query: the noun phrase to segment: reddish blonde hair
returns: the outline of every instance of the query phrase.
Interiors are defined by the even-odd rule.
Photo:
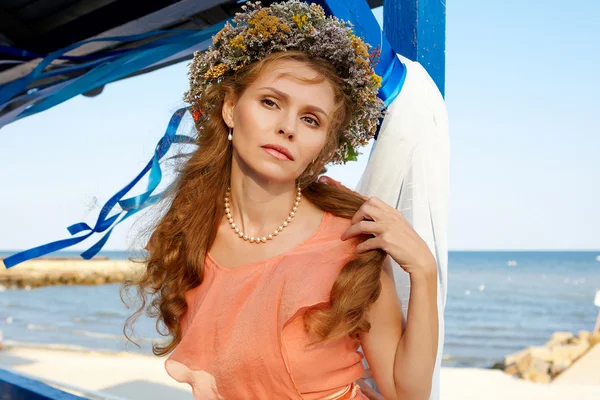
[[[175,186],[163,201],[167,201],[167,212],[147,228],[151,235],[147,248],[150,252],[140,260],[132,260],[145,264],[145,270],[138,278],[126,281],[121,288],[121,294],[132,287],[136,289],[136,301],[141,303],[136,311],[127,319],[123,331],[126,337],[133,342],[127,333],[142,312],[157,319],[157,331],[171,339],[167,344],[153,344],[153,352],[157,355],[164,355],[172,351],[181,340],[182,332],[180,322],[188,307],[184,298],[185,293],[201,284],[204,276],[204,259],[213,242],[224,211],[222,202],[231,172],[232,148],[227,138],[228,129],[222,118],[222,107],[225,94],[229,92],[239,96],[257,78],[267,65],[278,60],[296,60],[307,64],[318,72],[317,81],[328,80],[333,84],[335,95],[335,106],[326,144],[315,162],[297,180],[303,191],[303,196],[322,210],[343,218],[351,218],[365,201],[363,197],[347,188],[340,188],[317,182],[318,175],[325,171],[324,165],[328,162],[339,141],[338,134],[349,122],[355,106],[343,91],[338,73],[326,59],[310,59],[304,52],[289,51],[274,53],[241,69],[218,84],[210,87],[202,94],[201,103],[215,105],[205,117],[196,120],[198,150],[192,153],[179,170]],[[370,326],[365,313],[379,296],[381,288],[379,279],[385,252],[377,249],[360,253],[343,267],[332,288],[330,307],[309,309],[304,316],[305,326],[322,337],[317,343],[338,339],[346,335],[358,340],[358,333],[369,331]],[[159,328],[160,322],[168,329],[164,334]],[[193,104],[196,109],[202,109],[201,104]],[[148,303],[147,295],[153,295],[152,301]]]

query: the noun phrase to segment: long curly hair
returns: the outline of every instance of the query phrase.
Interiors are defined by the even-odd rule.
[[[186,292],[202,284],[204,276],[204,259],[215,238],[224,210],[223,199],[231,173],[232,147],[227,137],[228,129],[222,117],[222,105],[227,92],[239,96],[258,77],[267,65],[278,60],[295,60],[305,63],[318,72],[316,81],[329,80],[334,86],[335,104],[332,123],[328,131],[326,143],[320,154],[296,180],[302,189],[303,196],[322,210],[341,217],[351,219],[365,201],[361,195],[345,187],[337,187],[318,182],[317,177],[326,170],[325,165],[331,158],[339,142],[339,134],[349,122],[355,106],[343,91],[338,71],[326,59],[312,58],[299,50],[274,53],[241,69],[206,90],[198,104],[191,105],[200,111],[202,104],[211,104],[210,112],[195,121],[197,151],[193,151],[178,169],[174,186],[164,197],[166,212],[150,224],[145,231],[151,235],[146,247],[148,251],[141,259],[133,261],[145,264],[143,271],[136,278],[125,281],[121,287],[121,300],[130,307],[123,297],[123,293],[135,288],[134,302],[140,306],[126,321],[123,332],[127,339],[137,345],[128,334],[142,312],[156,319],[156,330],[163,336],[170,337],[166,343],[155,343],[152,347],[154,355],[165,355],[175,349],[182,339],[181,320],[189,308],[184,296]],[[343,267],[332,288],[329,306],[310,309],[303,315],[306,329],[315,332],[321,339],[314,343],[323,343],[348,335],[357,341],[359,333],[370,331],[370,324],[365,316],[369,308],[379,296],[381,267],[386,254],[382,249],[375,249],[358,254]],[[166,333],[159,325],[166,327]]]

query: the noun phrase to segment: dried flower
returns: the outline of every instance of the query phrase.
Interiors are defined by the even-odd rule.
[[[204,74],[204,78],[217,78],[221,76],[228,68],[226,64],[222,63],[220,63],[212,68]]]
[[[226,74],[232,73],[254,61],[259,60],[273,52],[291,50],[303,51],[313,56],[327,59],[335,66],[344,82],[344,91],[350,95],[359,106],[353,114],[351,122],[341,136],[338,148],[331,160],[332,164],[343,163],[349,160],[356,160],[357,147],[366,145],[374,135],[379,121],[385,114],[383,102],[376,96],[381,85],[381,77],[374,73],[374,67],[378,62],[380,51],[376,49],[371,50],[371,46],[353,33],[351,23],[341,20],[334,16],[327,17],[322,7],[314,3],[309,5],[300,0],[289,0],[284,2],[275,3],[263,8],[259,1],[246,3],[242,8],[244,12],[236,14],[231,23],[227,22],[223,28],[213,36],[213,45],[207,51],[195,53],[188,74],[190,78],[190,90],[185,93],[184,100],[192,104],[196,104],[207,87],[220,82]]]
[[[297,15],[293,15],[292,18],[298,27],[301,28],[307,23],[307,19],[306,15],[302,15],[302,16],[295,14]]]
[[[243,44],[244,38],[244,36],[242,35],[238,35],[233,39],[231,40],[230,45],[235,48],[239,48],[242,50],[246,50],[246,46]]]

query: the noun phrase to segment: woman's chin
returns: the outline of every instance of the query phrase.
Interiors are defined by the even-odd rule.
[[[292,171],[288,168],[284,168],[279,165],[267,165],[270,163],[265,163],[259,166],[256,170],[257,174],[263,177],[265,180],[273,182],[282,183],[293,181],[295,181],[296,177],[295,172],[297,171]]]
[[[242,158],[240,164],[241,170],[247,174],[254,174],[266,181],[278,183],[294,182],[301,172],[296,170],[295,166],[296,162],[292,161],[276,160],[274,157],[267,154],[270,158],[256,158],[245,161]],[[244,165],[247,167],[242,167]]]

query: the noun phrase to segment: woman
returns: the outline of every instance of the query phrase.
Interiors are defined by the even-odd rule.
[[[203,53],[196,53],[190,67],[190,89],[185,98],[193,107],[198,147],[182,167],[166,213],[153,228],[144,276],[125,287],[135,285],[143,302],[133,319],[145,308],[165,325],[172,340],[164,346],[153,346],[155,355],[171,354],[164,364],[167,371],[176,381],[190,383],[195,399],[366,399],[369,388],[359,381],[365,371],[361,361],[365,356],[378,387],[386,399],[428,399],[437,348],[436,261],[425,243],[395,209],[374,197],[367,199],[337,183],[316,181],[327,163],[341,163],[353,158],[359,145],[366,144],[374,134],[383,103],[375,97],[381,80],[373,71],[375,57],[343,21],[326,17],[321,7],[293,0],[263,8],[253,3],[213,37],[214,47]],[[395,292],[388,254],[411,275],[411,304],[406,328],[402,326],[402,311]],[[146,308],[145,294],[157,294]]]

